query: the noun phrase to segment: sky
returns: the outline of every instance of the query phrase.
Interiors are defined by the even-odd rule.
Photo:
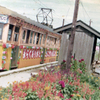
[[[52,9],[53,19],[53,24],[52,22],[53,28],[56,28],[62,26],[63,19],[65,19],[65,23],[64,23],[65,25],[71,23],[73,19],[73,15],[74,11],[75,0],[0,0],[0,5],[5,7],[11,10],[15,11],[20,14],[26,16],[31,19],[37,21],[36,16],[39,12],[41,7],[42,8],[48,8]],[[89,22],[91,18],[92,22],[91,26],[95,29],[100,32],[100,0],[80,0],[79,7],[78,15],[78,19],[76,20],[81,20],[87,24],[89,25]]]

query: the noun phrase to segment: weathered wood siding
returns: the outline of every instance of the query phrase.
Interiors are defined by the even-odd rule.
[[[62,33],[61,43],[59,56],[59,60],[58,60],[60,64],[63,60],[66,60],[67,56],[67,52],[68,44],[67,33]]]
[[[75,54],[75,59],[80,60],[80,59],[84,59],[86,63],[88,71],[89,70],[91,69],[91,64],[92,54],[94,42],[94,35],[91,35],[93,34],[86,32],[88,31],[84,32],[82,30],[80,31],[75,33],[75,37],[73,51],[73,57]],[[63,62],[62,61],[67,59],[67,55],[68,43],[69,40],[67,38],[67,32],[63,33],[65,32],[62,33],[61,45],[59,57],[59,63]]]
[[[76,32],[75,35],[74,46],[73,51],[73,55],[75,55],[75,59],[80,60],[80,59],[84,59],[86,63],[87,67],[88,70],[92,69],[90,68],[92,56],[93,47],[94,41],[94,36],[92,34],[84,32]]]

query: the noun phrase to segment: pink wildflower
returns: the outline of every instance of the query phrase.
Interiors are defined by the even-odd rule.
[[[62,98],[64,98],[63,94],[59,92],[58,95],[59,96]]]
[[[59,81],[59,83],[62,87],[63,89],[65,86],[65,85],[64,81]]]
[[[63,62],[66,62],[64,59]]]
[[[71,56],[71,58],[74,58],[74,56]]]
[[[81,59],[81,61],[84,61],[84,59]]]
[[[81,75],[82,73],[82,71],[80,70]]]
[[[10,100],[12,100],[12,96],[10,94],[9,99]]]
[[[73,97],[75,95],[71,94],[70,97]]]

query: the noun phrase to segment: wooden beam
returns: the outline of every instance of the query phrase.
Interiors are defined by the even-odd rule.
[[[11,39],[11,42],[13,42],[14,37],[15,27],[14,25],[13,28]]]
[[[35,40],[35,45],[38,45],[36,44],[37,40],[37,34],[39,33],[36,33]]]
[[[20,44],[22,39],[22,27],[21,25],[19,32],[18,42],[20,46]]]
[[[33,44],[35,33],[36,32],[33,32],[32,43]]]
[[[27,34],[27,30],[25,30],[25,42],[24,40],[25,43],[23,44],[26,44],[26,40]]]

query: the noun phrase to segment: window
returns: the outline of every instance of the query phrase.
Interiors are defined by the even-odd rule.
[[[26,43],[25,42],[26,31],[24,29],[22,36],[22,43]]]
[[[41,45],[42,34],[40,34],[40,39],[39,44]]]
[[[44,34],[43,37],[43,45],[45,42],[46,34]]]
[[[30,30],[27,31],[26,43],[28,43],[30,34]]]
[[[13,25],[9,25],[9,28],[7,41],[11,41],[13,28]]]
[[[25,29],[23,33],[22,39],[25,39]]]
[[[34,35],[33,44],[35,44],[36,34],[35,32]]]
[[[15,32],[18,33],[19,33],[19,27],[15,27]]]
[[[0,25],[0,41],[2,39],[2,35],[3,27],[5,25],[1,24]]]
[[[38,44],[40,35],[40,33],[37,34],[37,39],[36,44]]]
[[[15,27],[14,39],[14,41],[18,41],[19,33],[19,27]]]
[[[55,38],[54,44],[56,44],[57,38]]]
[[[15,33],[14,36],[14,41],[18,41],[19,34]]]
[[[34,32],[31,32],[30,39],[30,43],[32,43],[33,33]]]

